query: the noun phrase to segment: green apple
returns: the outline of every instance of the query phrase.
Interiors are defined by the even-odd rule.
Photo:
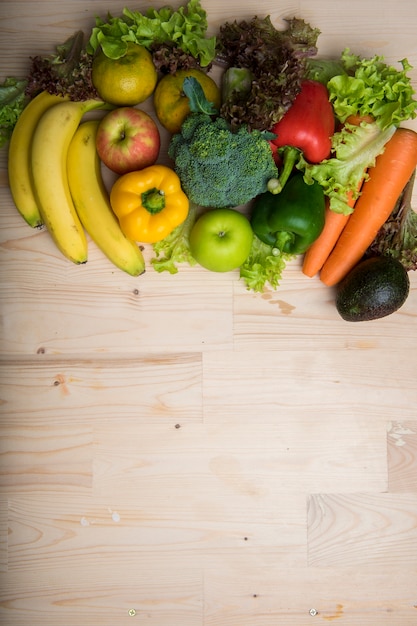
[[[189,240],[191,253],[194,258],[202,267],[215,272],[226,272],[240,267],[248,257],[253,239],[253,231],[249,220],[237,210],[228,208],[210,209],[198,218],[191,231]]]

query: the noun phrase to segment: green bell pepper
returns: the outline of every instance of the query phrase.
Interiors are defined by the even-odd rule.
[[[251,225],[256,236],[262,241],[282,253],[295,254],[303,254],[318,237],[323,230],[325,218],[325,197],[322,187],[315,182],[311,184],[305,183],[302,173],[296,173],[288,181],[279,194],[274,194],[268,191],[258,196],[254,202],[251,217]]]

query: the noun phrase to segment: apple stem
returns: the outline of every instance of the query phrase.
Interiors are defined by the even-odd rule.
[[[149,213],[153,214],[157,214],[165,208],[165,195],[164,191],[154,187],[142,193],[141,200],[142,198],[142,205]]]

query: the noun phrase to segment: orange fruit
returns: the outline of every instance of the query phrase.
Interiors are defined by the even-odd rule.
[[[179,70],[174,74],[167,74],[160,80],[155,89],[153,99],[156,116],[163,127],[173,134],[179,132],[183,121],[190,113],[189,100],[183,91],[183,83],[185,78],[191,76],[197,79],[203,89],[206,98],[218,108],[220,108],[221,100],[221,95],[220,90],[214,80],[201,70],[197,69],[189,69],[187,70]]]
[[[92,82],[99,95],[104,101],[117,106],[133,106],[146,100],[154,91],[157,81],[157,72],[153,62],[151,53],[143,46],[130,41],[127,45],[127,53],[119,59],[111,59],[105,55],[101,48],[94,60],[92,67]]]

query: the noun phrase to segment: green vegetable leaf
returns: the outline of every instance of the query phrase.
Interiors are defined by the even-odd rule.
[[[330,199],[330,208],[337,213],[350,214],[353,210],[346,202],[348,193],[352,194],[354,198],[358,197],[361,184],[367,177],[366,170],[374,165],[376,157],[383,152],[385,145],[395,132],[396,127],[392,125],[382,131],[375,122],[370,123],[363,122],[359,127],[347,123],[342,130],[334,134],[332,138],[332,152],[336,155],[317,164],[308,163],[301,155],[296,167],[304,172],[304,180],[309,184],[316,180],[323,188],[324,192]]]
[[[372,116],[381,129],[385,129],[392,125],[399,126],[402,121],[416,118],[417,102],[413,97],[414,93],[408,73],[411,67],[406,58],[399,62],[402,67],[401,71],[386,64],[382,56],[375,56],[370,59],[362,58],[351,53],[349,49],[345,49],[342,54],[341,61],[346,73],[332,77],[327,84],[329,98],[333,105],[335,113],[339,120],[343,122],[351,115]]]
[[[111,59],[116,60],[122,57],[126,54],[128,46],[128,42],[111,36],[101,36],[101,33],[99,33],[97,38],[105,55]]]
[[[338,75],[343,75],[347,73],[341,60],[329,59],[310,58],[306,60],[306,78],[322,83],[326,86],[330,79]]]
[[[182,224],[175,228],[173,232],[164,239],[153,244],[153,249],[157,256],[151,259],[151,263],[156,271],[160,273],[167,270],[171,274],[178,273],[178,264],[187,263],[192,266],[197,263],[191,253],[189,245],[189,236],[197,216],[197,205],[190,203],[189,213],[186,219]]]
[[[246,260],[240,269],[240,277],[244,282],[249,291],[259,292],[263,292],[268,285],[274,289],[278,287],[284,270],[288,261],[293,257],[287,254],[274,254],[275,249],[264,243],[254,234],[251,250]]]
[[[26,96],[25,91],[27,84],[27,80],[9,77],[0,85],[0,147],[6,144],[10,138],[18,118],[28,102],[29,98]]]
[[[184,79],[183,84],[183,92],[189,99],[189,104],[191,112],[196,113],[202,113],[210,116],[218,114],[218,110],[212,102],[208,101],[204,93],[204,91],[201,85],[195,77],[189,76]]]
[[[112,16],[109,12],[106,21],[97,16],[95,26],[92,30],[87,49],[90,54],[94,54],[98,47],[102,47],[104,53],[110,58],[117,59],[124,55],[126,51],[126,42],[133,41],[149,49],[156,44],[171,43],[198,60],[202,67],[208,66],[214,58],[216,46],[216,37],[207,37],[207,16],[199,0],[189,0],[188,4],[175,11],[169,6],[165,6],[158,10],[151,7],[144,13],[124,8],[121,17]]]

